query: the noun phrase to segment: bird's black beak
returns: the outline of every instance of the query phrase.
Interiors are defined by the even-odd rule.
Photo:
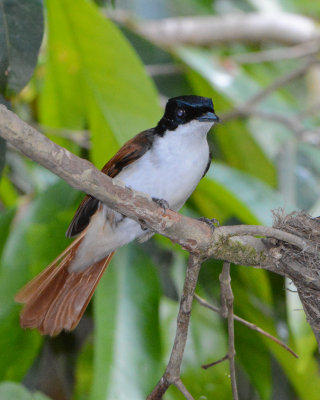
[[[198,117],[197,118],[198,121],[205,122],[219,122],[219,117],[213,112],[208,111],[208,112],[205,113]]]

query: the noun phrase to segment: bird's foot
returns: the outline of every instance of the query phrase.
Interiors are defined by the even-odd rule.
[[[219,221],[216,219],[215,218],[211,219],[205,217],[201,217],[196,220],[198,220],[207,224],[211,229],[213,233],[215,229],[215,225],[219,226]]]
[[[164,212],[165,211],[169,208],[169,203],[164,199],[160,199],[152,197],[152,200],[156,203],[163,208]]]

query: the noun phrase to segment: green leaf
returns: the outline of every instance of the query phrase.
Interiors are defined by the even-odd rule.
[[[94,307],[96,328],[95,333],[95,340],[94,381],[91,395],[91,399],[122,399],[139,400],[146,397],[160,375],[161,360],[158,311],[159,295],[159,285],[155,270],[149,260],[137,246],[129,245],[118,252],[98,287],[95,298]]]
[[[14,186],[8,177],[8,173],[9,167],[5,166],[3,175],[0,181],[0,198],[2,203],[6,206],[14,206],[16,203],[18,198],[18,194]]]
[[[11,224],[16,212],[16,208],[10,208],[5,210],[0,213],[0,257],[1,257],[3,249],[10,231]]]
[[[286,204],[284,200],[279,193],[258,179],[246,173],[219,163],[214,162],[207,174],[205,178],[201,181],[192,197],[194,204],[199,208],[201,215],[206,215],[210,217],[221,218],[221,222],[225,219],[233,216],[248,224],[257,224],[261,223],[267,225],[272,225],[272,215],[271,210],[278,208],[285,207],[287,212],[292,211],[292,206]]]
[[[312,330],[306,319],[305,313],[303,311],[303,306],[301,303],[298,293],[290,283],[289,279],[286,277],[286,285],[288,289],[286,293],[286,305],[288,318],[288,323],[292,336],[292,340],[294,344],[295,348],[301,359],[301,364],[306,368],[313,358],[315,352],[317,348],[317,344]]]
[[[70,220],[75,201],[79,199],[79,194],[63,182],[59,182],[40,195],[29,207],[25,205],[21,212],[19,219],[11,230],[2,253],[0,277],[0,343],[6,350],[0,359],[0,378],[15,380],[23,377],[37,353],[41,342],[41,337],[36,331],[22,330],[19,324],[19,312],[22,307],[14,303],[14,296],[21,287],[36,274],[40,272],[66,245],[68,241],[65,237],[65,231]]]
[[[74,391],[73,396],[73,400],[84,400],[89,398],[92,386],[93,376],[93,344],[90,335],[90,340],[87,341],[82,348],[77,360],[76,373],[76,379]]]
[[[42,39],[43,31],[43,8],[41,0],[0,0],[0,91],[7,96],[19,92],[26,84],[29,80],[32,74],[37,61],[38,54]]]
[[[63,0],[59,2],[47,0],[48,18],[48,57],[44,91],[41,97],[41,115],[42,123],[57,126],[67,126],[71,128],[78,128],[87,122],[92,133],[92,158],[95,163],[102,166],[122,144],[140,131],[154,126],[160,117],[160,110],[156,91],[141,62],[127,41],[115,25],[100,13],[99,9],[93,4],[84,0]]]
[[[1,176],[3,169],[5,165],[6,145],[6,141],[4,139],[0,138],[0,176]]]
[[[30,393],[23,385],[13,382],[3,382],[1,383],[0,384],[0,399],[3,400],[49,400],[49,398],[43,394],[39,392]]]

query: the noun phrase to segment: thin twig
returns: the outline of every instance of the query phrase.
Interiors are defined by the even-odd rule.
[[[269,62],[273,62],[294,59],[300,59],[300,58],[316,54],[320,49],[319,41],[311,41],[303,43],[293,46],[283,47],[265,50],[257,52],[253,52],[233,55],[232,59],[239,63],[248,64],[254,63]]]
[[[302,76],[308,71],[310,67],[318,62],[316,58],[312,57],[306,61],[306,62],[284,75],[274,80],[272,83],[252,97],[246,104],[246,107],[254,106],[275,91],[287,85],[291,82],[297,79]]]
[[[224,262],[222,271],[219,277],[221,290],[221,309],[222,315],[227,317],[228,321],[228,354],[230,373],[231,384],[232,388],[233,400],[238,400],[238,393],[236,377],[235,361],[235,357],[236,351],[235,352],[234,333],[234,327],[233,304],[234,298],[231,286],[230,267],[230,262]]]
[[[241,117],[256,117],[265,120],[278,123],[284,126],[295,134],[295,138],[293,139],[315,146],[320,146],[320,129],[318,128],[306,129],[301,120],[311,114],[319,111],[320,105],[316,104],[311,108],[301,112],[302,113],[288,114],[284,114],[277,112],[269,111],[258,109],[254,107],[247,107],[243,106],[234,113],[233,111],[221,116],[221,120],[230,119]]]
[[[235,320],[241,323],[251,329],[265,336],[273,341],[282,347],[286,350],[296,358],[299,358],[298,354],[294,352],[291,348],[279,339],[275,337],[261,328],[254,324],[234,314],[233,316]],[[196,294],[195,293],[195,298],[198,302],[201,305],[221,315],[221,309],[209,303],[204,299],[198,295]],[[287,290],[291,290],[289,289],[287,288]]]
[[[215,361],[208,364],[202,365],[203,370],[204,369],[207,369],[213,366],[217,365],[226,360],[228,360],[229,357],[227,353],[225,356],[220,359]]]
[[[286,114],[282,114],[278,112],[268,111],[263,110],[252,107],[241,107],[241,116],[246,117],[255,117],[273,122],[276,122],[285,126],[292,131],[297,135],[303,135],[301,134],[306,131],[301,121],[301,119],[294,115]]]
[[[161,399],[164,394],[171,384],[176,385],[180,391],[184,387],[180,379],[180,370],[187,338],[188,331],[195,288],[197,283],[199,273],[201,266],[201,261],[198,255],[190,254],[183,291],[181,298],[179,311],[177,321],[177,328],[173,346],[167,367],[163,376],[152,391],[147,398],[147,400],[156,400]],[[187,400],[192,399],[192,397],[188,397],[184,394],[187,393],[191,396],[188,392],[182,392],[185,396]]]
[[[180,378],[179,380],[174,383],[174,384],[184,396],[187,400],[194,400],[193,396],[192,396],[186,388]]]
[[[225,114],[220,118],[224,122],[241,116],[249,109],[254,107],[272,93],[277,90],[287,85],[294,80],[304,75],[309,69],[313,65],[319,62],[315,57],[312,57],[306,61],[306,62],[294,69],[288,73],[274,80],[271,84],[259,91],[254,95],[244,104]]]

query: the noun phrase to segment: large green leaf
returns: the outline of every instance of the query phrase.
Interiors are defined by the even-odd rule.
[[[0,0],[0,91],[7,96],[11,94],[19,92],[26,84],[29,80],[32,74],[37,61],[38,53],[42,39],[43,31],[43,12],[41,0]]]
[[[95,341],[94,380],[91,399],[119,399],[139,400],[145,398],[148,392],[156,382],[161,372],[161,359],[158,312],[159,292],[158,280],[153,266],[141,250],[133,245],[129,245],[118,252],[98,287],[95,299]]]
[[[21,307],[14,303],[14,296],[21,287],[37,273],[45,267],[65,247],[68,242],[65,236],[65,231],[70,220],[75,201],[79,198],[79,194],[62,181],[51,187],[37,198],[32,204],[23,211],[10,233],[2,253],[0,279],[0,341],[2,348],[6,350],[0,359],[0,378],[15,380],[23,377],[37,353],[41,340],[40,335],[33,331],[23,331],[19,324],[19,311]]]
[[[30,392],[20,384],[12,382],[3,382],[1,383],[0,384],[0,399],[3,400],[49,400],[49,398],[43,394],[39,392],[30,393],[32,392]]]
[[[286,203],[279,193],[258,179],[244,172],[219,163],[214,162],[207,174],[205,178],[201,181],[192,197],[193,202],[198,208],[201,214],[210,217],[221,218],[221,223],[225,219],[231,217],[235,217],[247,224],[257,224],[262,223],[268,225],[272,225],[272,215],[271,210],[283,207],[289,212],[292,211],[292,206]]]
[[[58,127],[65,126],[72,128],[79,128],[87,121],[92,135],[92,158],[96,164],[101,165],[126,141],[141,130],[154,126],[160,115],[160,110],[155,89],[151,81],[146,74],[142,64],[127,41],[114,24],[103,16],[95,5],[84,0],[63,0],[59,2],[47,0],[48,18],[48,57],[44,91],[41,97],[41,106],[40,111],[42,123]]]
[[[16,203],[18,198],[18,194],[16,189],[10,180],[7,173],[8,169],[9,168],[5,167],[4,170],[3,176],[1,177],[0,184],[0,198],[3,205],[7,207],[15,206]]]

